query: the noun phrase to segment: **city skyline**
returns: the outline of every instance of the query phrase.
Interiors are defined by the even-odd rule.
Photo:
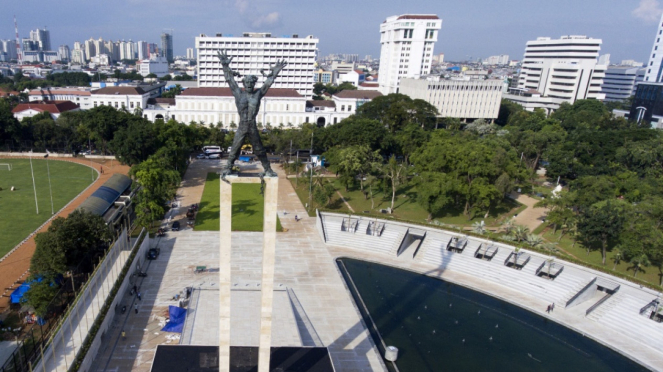
[[[298,3],[285,0],[226,0],[222,1],[194,0],[183,3],[173,0],[119,0],[107,3],[91,3],[78,0],[69,1],[67,6],[42,0],[36,0],[31,3],[41,10],[35,13],[32,7],[21,7],[12,2],[0,18],[0,39],[14,39],[13,15],[17,16],[20,38],[27,37],[30,31],[45,26],[51,31],[52,45],[68,45],[72,48],[74,42],[101,37],[107,40],[142,40],[158,43],[164,29],[173,29],[174,55],[186,55],[186,49],[193,47],[195,37],[202,33],[211,36],[217,33],[239,35],[243,32],[270,32],[275,36],[298,34],[301,38],[310,34],[320,39],[319,54],[341,53],[379,56],[380,44],[379,25],[389,16],[400,14],[437,14],[443,22],[435,49],[436,54],[445,53],[445,60],[461,60],[483,58],[493,55],[508,54],[513,59],[522,59],[526,42],[542,36],[557,38],[563,35],[585,35],[603,40],[601,54],[610,53],[614,62],[630,59],[647,62],[663,6],[658,0],[601,1],[583,1],[560,0],[543,4],[518,0],[512,0],[508,6],[497,5],[487,0],[473,0],[460,6],[452,6],[430,0],[404,5],[393,0],[382,1],[378,10],[369,4],[347,1]],[[129,11],[137,7],[150,9],[150,17],[144,16],[145,12]],[[103,17],[80,18],[80,14],[103,14]],[[323,23],[317,14],[325,14]]]

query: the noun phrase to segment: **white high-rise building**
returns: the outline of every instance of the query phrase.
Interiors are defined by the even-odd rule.
[[[97,54],[96,44],[94,39],[90,38],[90,39],[85,41],[84,44],[84,52],[86,61],[88,61]]]
[[[258,88],[265,80],[265,76],[260,72],[282,59],[286,60],[288,64],[281,72],[272,87],[275,88],[294,89],[307,98],[312,98],[313,92],[315,66],[318,49],[318,39],[311,36],[300,38],[296,35],[289,37],[272,37],[270,33],[244,33],[243,36],[219,36],[209,37],[203,34],[195,38],[197,53],[198,87],[227,87],[223,74],[222,66],[216,54],[223,49],[232,58],[231,68],[242,75],[254,75],[258,77]]]
[[[140,60],[148,59],[149,57],[149,52],[148,43],[144,41],[138,41],[137,44],[137,59]]]
[[[428,15],[411,14],[389,17],[380,25],[381,43],[380,65],[378,83],[382,94],[398,93],[399,81],[401,77],[417,78],[430,73],[434,51],[434,46],[438,36],[438,31],[441,27],[442,21],[437,15],[427,14]]]
[[[85,64],[86,60],[87,60],[85,52],[85,45],[80,42],[74,42],[74,47],[72,51],[71,52],[71,61],[72,63],[81,64]]]
[[[524,106],[528,110],[543,108],[550,112],[556,110],[562,102],[567,102],[572,104],[579,99],[594,99],[603,100],[606,95],[600,92],[607,66],[601,65],[597,63],[602,40],[590,38],[586,36],[563,36],[559,39],[552,39],[548,37],[541,37],[527,43],[517,87],[512,89],[505,97]]]
[[[191,60],[195,59],[194,53],[194,49],[192,48],[187,48],[186,51],[186,55],[187,59]]]
[[[646,69],[642,67],[618,66],[608,67],[605,73],[605,77],[602,85],[601,92],[605,94],[605,101],[623,101],[634,95],[636,91],[636,87],[639,82],[643,81]]]
[[[663,43],[661,43],[663,36],[663,16],[662,14],[660,23],[655,36],[654,41],[650,55],[649,61],[646,66],[645,82],[663,82]]]

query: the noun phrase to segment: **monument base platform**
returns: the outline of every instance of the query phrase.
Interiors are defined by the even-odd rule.
[[[219,371],[219,351],[217,346],[164,345],[158,345],[152,365],[152,372],[188,371],[193,372],[214,372]],[[269,371],[310,372],[330,372],[334,371],[327,347],[271,347]],[[230,351],[230,372],[252,372],[258,370],[258,347],[239,347],[231,346]]]

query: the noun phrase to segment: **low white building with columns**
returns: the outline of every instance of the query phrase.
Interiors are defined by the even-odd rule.
[[[314,123],[319,126],[334,124],[355,113],[358,106],[381,94],[376,91],[342,91],[332,97],[333,104],[329,104],[323,111],[319,109],[294,89],[271,88],[262,100],[259,112],[256,120],[258,124],[275,127],[298,127],[306,123]],[[176,97],[174,102],[161,102],[157,100],[152,104],[148,104],[143,114],[147,119],[154,121],[159,119],[168,120],[173,119],[179,122],[188,123],[195,122],[209,125],[221,123],[224,128],[230,128],[232,124],[240,124],[234,97],[230,88],[212,87],[204,88],[189,88]]]

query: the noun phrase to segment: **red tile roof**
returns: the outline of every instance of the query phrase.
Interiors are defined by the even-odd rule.
[[[373,99],[382,95],[383,94],[376,90],[344,90],[340,92],[333,95],[336,97],[343,99]]]
[[[121,95],[142,95],[146,93],[142,88],[138,87],[106,87],[96,90],[92,91],[92,95],[101,95],[99,94],[110,95],[116,94]]]
[[[378,82],[370,81],[365,81],[364,83],[360,84],[360,86],[365,87],[378,87],[379,85],[379,83]]]
[[[91,96],[91,92],[88,90],[76,89],[72,89],[46,88],[41,89],[37,89],[29,91],[29,95],[46,95],[65,94],[85,96]]]
[[[76,104],[70,101],[42,101],[44,102],[39,102],[23,103],[16,106],[12,111],[12,113],[16,113],[31,109],[41,112],[47,111],[52,114],[56,114],[68,111],[75,110],[79,108]]]
[[[430,20],[439,20],[439,17],[436,15],[402,15],[397,18],[398,20],[405,19],[425,20],[427,19]]]
[[[318,107],[336,107],[336,105],[334,101],[324,100],[309,100],[311,101],[307,101],[307,106],[313,107],[317,106]]]
[[[185,90],[181,93],[181,96],[232,96],[231,88],[225,87],[205,87],[201,88],[189,88]],[[266,97],[304,97],[293,89],[273,88],[268,90]]]

